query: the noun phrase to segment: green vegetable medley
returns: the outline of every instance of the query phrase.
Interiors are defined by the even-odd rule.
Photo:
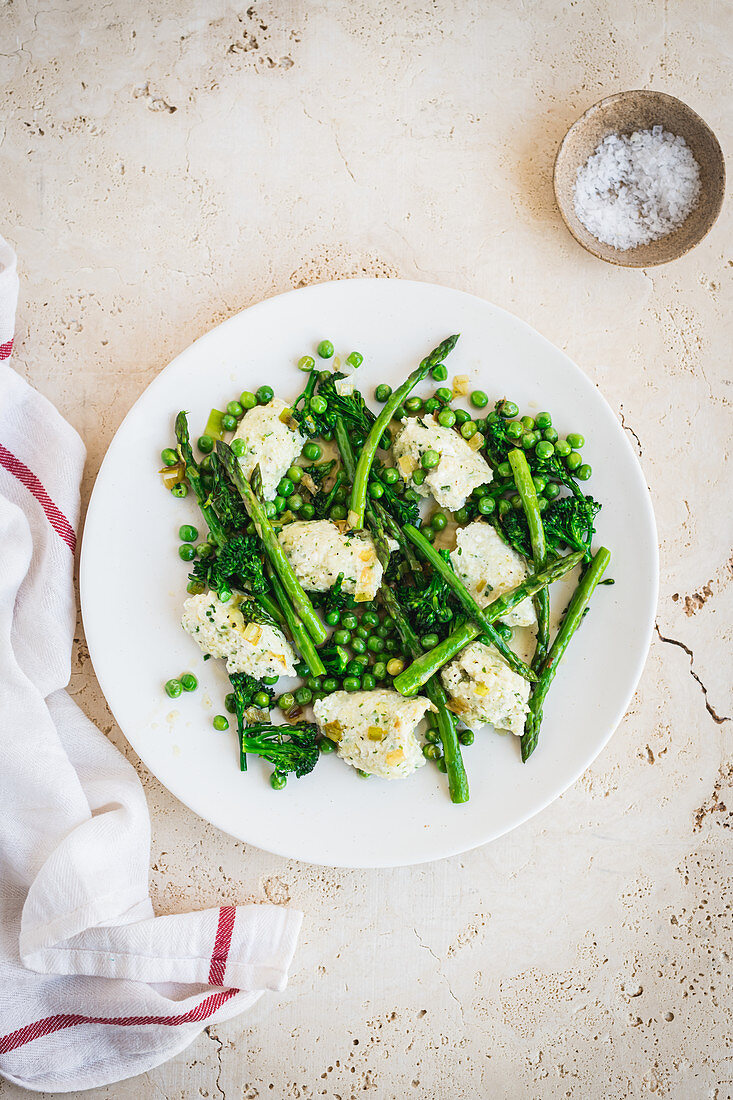
[[[558,666],[610,561],[609,550],[592,548],[595,518],[601,505],[581,487],[593,474],[582,455],[585,439],[575,431],[561,437],[549,412],[522,415],[517,403],[503,398],[490,409],[488,395],[479,389],[468,394],[468,378],[458,375],[450,386],[445,361],[459,338],[452,335],[431,352],[396,390],[381,383],[373,393],[380,410],[373,411],[353,382],[363,356],[353,351],[341,366],[328,339],[296,364],[307,377],[301,394],[279,418],[307,439],[300,456],[280,479],[273,501],[264,499],[259,465],[248,479],[243,472],[244,439],[226,441],[249,411],[274,400],[271,386],[243,392],[222,411],[214,409],[194,448],[184,411],[175,421],[176,443],[161,451],[163,484],[177,497],[192,493],[198,502],[204,534],[188,523],[180,527],[178,556],[190,566],[188,593],[215,592],[222,602],[239,599],[247,621],[279,627],[297,653],[300,686],[277,695],[277,676],[256,679],[245,673],[233,673],[224,709],[236,719],[241,770],[253,754],[272,764],[271,786],[282,790],[289,775],[304,776],[336,745],[304,717],[304,707],[336,691],[356,692],[388,687],[407,697],[421,692],[433,703],[422,753],[446,775],[451,799],[457,803],[468,801],[468,783],[461,750],[474,742],[474,731],[463,727],[439,678],[440,670],[474,640],[495,647],[508,667],[531,684],[520,754],[525,762],[537,746],[545,699]],[[343,573],[327,592],[306,592],[278,539],[278,532],[293,520],[333,520],[342,532],[368,531],[384,572],[376,599],[361,601],[344,591]],[[391,448],[404,418],[429,418],[487,461],[492,474],[454,513],[431,505],[423,517],[418,490],[443,460],[437,446],[424,448],[416,464],[397,462]],[[527,562],[528,572],[521,583],[483,607],[454,569],[447,547],[452,531],[483,519]],[[515,650],[512,629],[503,621],[511,610],[530,597],[538,619],[534,656],[528,664]],[[550,590],[553,583],[579,564],[581,575],[554,639],[550,638]],[[164,684],[171,699],[197,688],[196,677],[186,672]],[[431,381],[439,384],[428,397],[413,393],[419,385]],[[216,730],[228,730],[231,719],[220,713],[212,721]],[[282,725],[270,721],[275,706],[287,720]],[[471,411],[457,404],[465,396]]]

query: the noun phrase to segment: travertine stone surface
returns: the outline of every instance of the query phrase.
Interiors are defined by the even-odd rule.
[[[565,231],[552,200],[553,152],[569,124],[602,95],[634,86],[665,90],[686,100],[730,147],[732,8],[714,0],[528,0],[418,0],[299,3],[286,0],[124,0],[120,3],[5,0],[0,5],[0,230],[18,248],[23,282],[15,367],[62,409],[88,443],[85,500],[102,456],[123,415],[144,387],[175,354],[220,320],[267,295],[325,279],[367,274],[425,279],[472,291],[522,316],[579,362],[606,394],[637,448],[653,494],[660,532],[662,576],[657,632],[639,692],[610,746],[576,786],[535,820],[481,851],[414,870],[354,873],[309,867],[250,850],[196,819],[141,769],[153,817],[152,886],[159,912],[253,898],[301,906],[307,917],[289,989],[240,1020],[209,1028],[184,1054],[146,1076],[85,1095],[95,1099],[171,1098],[533,1098],[723,1100],[733,1094],[731,838],[731,670],[730,293],[733,258],[729,209],[702,246],[671,266],[638,272],[606,266],[581,250]],[[83,708],[129,756],[94,679],[80,629],[72,689]],[[0,1083],[1,1100],[16,1100],[22,1091]]]

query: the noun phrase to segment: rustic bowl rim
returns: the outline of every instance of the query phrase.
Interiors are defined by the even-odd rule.
[[[586,109],[567,130],[558,147],[553,166],[553,188],[556,204],[563,222],[575,241],[598,259],[616,266],[635,268],[658,266],[679,259],[698,245],[710,232],[718,219],[723,203],[727,181],[725,159],[719,140],[710,126],[696,111],[683,101],[669,93],[653,89],[635,88],[614,93],[601,99]],[[710,137],[719,160],[721,175],[721,187],[717,202],[713,204],[708,221],[698,237],[681,247],[679,251],[669,257],[640,263],[627,261],[622,258],[635,249],[624,252],[598,241],[598,247],[580,238],[566,216],[564,206],[558,190],[558,167],[570,136],[587,120],[588,116],[618,100],[622,100],[633,95],[650,96],[671,101],[682,107],[689,115]],[[610,253],[603,252],[602,248],[608,248]]]

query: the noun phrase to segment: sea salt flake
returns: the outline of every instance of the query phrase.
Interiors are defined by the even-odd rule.
[[[695,207],[700,193],[700,172],[698,164],[684,138],[672,134],[658,125],[646,130],[636,131],[630,135],[610,134],[597,147],[584,166],[578,169],[574,193],[575,210],[582,224],[600,241],[622,251],[660,239],[681,225]]]

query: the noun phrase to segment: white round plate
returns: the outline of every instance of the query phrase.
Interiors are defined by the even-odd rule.
[[[519,319],[474,296],[433,285],[395,280],[355,280],[318,285],[272,298],[235,316],[194,343],[155,378],[123,421],[102,464],[89,505],[81,557],[81,595],[85,632],[98,681],[121,728],[145,764],[172,793],[202,817],[240,839],[277,854],[319,864],[353,867],[383,867],[418,863],[460,853],[498,837],[539,811],[571,785],[604,747],[628,706],[647,655],[657,599],[658,563],[655,521],[642,471],[618,421],[599,391],[565,355]],[[160,449],[174,442],[173,419],[181,407],[189,411],[193,437],[203,430],[210,409],[266,382],[285,400],[293,400],[305,380],[294,364],[327,336],[342,356],[357,348],[364,356],[357,383],[367,397],[379,381],[397,385],[439,340],[456,331],[462,335],[448,362],[449,375],[464,373],[493,400],[507,395],[525,410],[550,409],[560,434],[578,430],[586,436],[585,458],[594,466],[588,488],[603,504],[596,541],[611,548],[613,585],[598,588],[588,616],[571,644],[548,697],[539,745],[528,764],[521,764],[518,740],[486,729],[464,753],[472,798],[467,805],[451,805],[444,776],[430,765],[402,781],[364,780],[334,756],[323,757],[310,777],[290,780],[284,792],[273,792],[267,780],[269,769],[254,759],[245,775],[238,768],[235,731],[214,732],[211,718],[222,711],[228,683],[222,661],[206,661],[179,625],[188,569],[178,558],[178,527],[187,521],[204,530],[191,495],[182,501],[163,490],[158,472]],[[163,682],[188,670],[199,676],[200,690],[171,701],[163,692]],[[566,602],[553,591],[555,613]]]

